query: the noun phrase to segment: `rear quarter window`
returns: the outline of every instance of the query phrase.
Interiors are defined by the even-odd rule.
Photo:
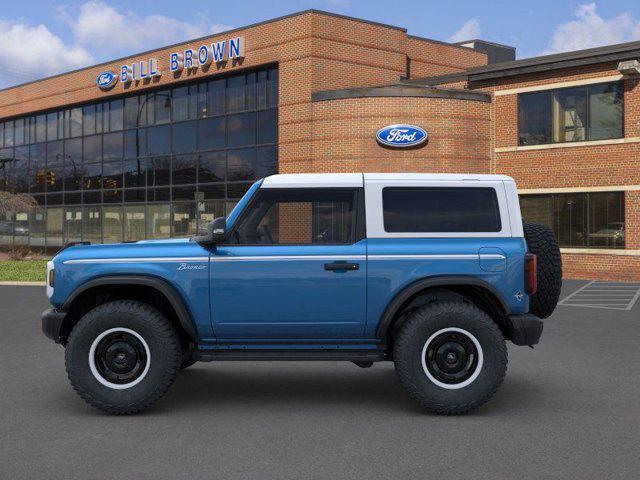
[[[484,187],[385,187],[382,192],[383,202],[383,215],[385,232],[429,232],[436,233],[459,232],[501,232],[501,225],[498,201],[495,189]]]

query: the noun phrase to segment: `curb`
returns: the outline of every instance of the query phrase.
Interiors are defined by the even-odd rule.
[[[0,281],[0,286],[46,286],[46,282],[42,281],[22,281],[24,282],[16,281]]]

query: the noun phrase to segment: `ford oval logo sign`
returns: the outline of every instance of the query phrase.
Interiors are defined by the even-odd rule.
[[[384,127],[377,132],[376,137],[378,142],[383,145],[396,148],[404,148],[415,147],[424,143],[428,137],[427,132],[422,128],[412,125],[397,124]]]
[[[112,87],[116,83],[118,78],[117,75],[110,71],[106,71],[97,76],[96,82],[97,86],[102,90],[106,90]]]

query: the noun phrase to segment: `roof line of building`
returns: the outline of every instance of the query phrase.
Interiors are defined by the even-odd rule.
[[[431,86],[462,81],[467,81],[468,75],[466,71],[458,72],[428,77],[416,78],[408,78],[403,76],[399,77],[402,84],[412,85]]]
[[[272,23],[294,17],[312,13],[334,17],[398,30],[407,33],[406,28],[358,18],[335,13],[317,9],[307,9],[274,18],[219,32],[215,32],[204,36],[193,39],[189,39],[176,43],[155,48],[141,52],[131,54],[118,58],[87,66],[15,85],[0,89],[1,92],[25,86],[31,84],[98,67],[116,62],[120,62],[130,58],[146,55],[157,51],[171,48],[186,44],[201,41],[216,36],[226,35],[231,33]]]
[[[415,39],[443,45],[467,50],[476,51],[474,48],[461,45],[457,43],[451,43],[444,41],[433,39],[431,38],[408,34],[407,37]],[[477,53],[483,53],[482,51]]]
[[[514,50],[516,50],[516,47],[510,45],[484,40],[485,39],[473,38],[475,39],[464,40],[466,41],[456,42],[451,45],[461,46],[465,46],[463,45],[466,44],[476,42],[480,42],[494,46],[502,48],[506,48]],[[468,48],[472,48],[470,47],[465,47]]]
[[[427,86],[399,84],[385,86],[352,88],[320,91],[312,94],[312,102],[357,98],[384,97],[410,97],[433,98],[443,98],[464,100],[486,102],[491,102],[491,96],[489,93],[466,90],[436,88]]]
[[[640,55],[640,41],[625,43],[561,53],[541,56],[508,62],[503,62],[485,66],[469,68],[467,72],[470,81],[486,80],[495,78],[529,73],[533,73],[588,64],[601,63],[629,58]]]

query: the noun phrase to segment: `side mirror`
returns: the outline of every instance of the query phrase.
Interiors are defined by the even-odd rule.
[[[215,219],[208,225],[207,230],[213,244],[217,244],[225,242],[226,237],[226,217],[219,217]]]
[[[226,238],[226,217],[219,217],[210,222],[207,226],[207,233],[204,235],[195,237],[194,240],[202,245],[209,246],[218,244],[224,242]]]

